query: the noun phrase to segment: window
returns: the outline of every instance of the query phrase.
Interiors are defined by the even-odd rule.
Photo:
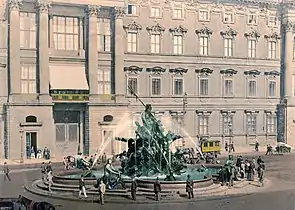
[[[256,91],[257,89],[256,84],[256,80],[249,80],[248,83],[248,95],[249,97],[253,97],[256,96]]]
[[[127,35],[127,51],[129,52],[133,52],[133,53],[137,52],[137,33],[133,32],[128,32]]]
[[[208,135],[209,133],[209,116],[205,115],[200,115],[199,118],[199,135]]]
[[[234,21],[234,14],[231,12],[225,12],[224,15],[224,22],[227,23],[233,23]]]
[[[160,43],[161,35],[159,34],[151,34],[150,38],[151,40],[151,53],[160,53],[160,47],[161,49]]]
[[[268,19],[268,26],[272,26],[273,27],[278,26],[278,18],[275,16],[269,16]]]
[[[183,116],[175,115],[174,115],[170,118],[172,118],[172,133],[173,133],[177,135],[181,135],[182,133],[182,124]],[[180,142],[179,140],[178,142]],[[181,146],[180,144],[179,146]]]
[[[110,52],[111,38],[110,20],[109,19],[99,18],[97,24],[97,47],[98,51]]]
[[[183,9],[177,8],[178,9],[173,9],[173,18],[178,19],[182,19],[183,17]]]
[[[222,121],[223,123],[222,128],[223,126],[223,134],[226,135],[232,135],[233,133],[233,116],[228,114],[226,115],[221,116],[223,117]]]
[[[199,21],[209,21],[209,11],[207,10],[199,10]]]
[[[35,94],[36,92],[36,66],[34,65],[35,66],[31,65],[33,66],[22,66],[21,69],[21,93],[24,94]]]
[[[69,17],[53,16],[53,33],[54,49],[58,50],[77,51],[78,51],[79,47],[79,19],[74,17]]]
[[[128,80],[128,84],[127,84],[129,88],[131,88],[135,94],[138,94],[138,79],[135,77],[129,77]],[[131,95],[131,94],[128,90],[128,94]]]
[[[269,81],[268,84],[268,96],[271,97],[275,97],[276,95],[276,81]]]
[[[277,49],[276,45],[276,41],[269,41],[268,44],[268,58],[271,59],[276,59],[276,47]]]
[[[160,17],[161,15],[160,16],[161,9],[158,7],[152,7],[151,10],[151,17]]]
[[[266,132],[269,134],[275,134],[276,132],[276,127],[277,129],[276,123],[277,119],[276,115],[271,115],[267,114],[266,117]]]
[[[293,73],[292,78],[292,88],[293,94],[291,95],[295,96],[295,76]]]
[[[256,25],[258,21],[256,20],[258,19],[256,14],[249,14],[248,17],[248,24],[255,25]]]
[[[224,56],[233,56],[233,39],[231,38],[225,38],[224,41]]]
[[[152,78],[151,82],[152,90],[151,89],[152,95],[161,95],[161,78]]]
[[[183,91],[184,93],[183,88],[184,84],[183,82],[183,78],[174,78],[173,81],[174,79],[173,86],[174,86],[173,89],[173,94],[176,95],[183,95]]]
[[[176,54],[183,54],[183,36],[181,35],[173,35],[173,53]]]
[[[36,47],[36,15],[37,14],[33,13],[20,12],[20,48],[29,49],[35,49]]]
[[[127,7],[127,14],[130,15],[136,15],[137,13],[137,9],[136,5],[130,5],[130,3]]]
[[[248,57],[251,58],[255,58],[256,56],[256,51],[257,41],[255,40],[248,40]]]
[[[233,80],[231,79],[225,79],[224,82],[224,96],[233,96]]]
[[[209,52],[209,38],[207,37],[200,37],[200,55],[207,55],[209,54],[208,50]]]
[[[99,69],[97,72],[98,91],[98,94],[105,95],[111,94],[111,77],[110,70],[105,70]]]
[[[200,96],[208,96],[209,94],[209,82],[208,78],[201,78],[200,81]]]
[[[248,134],[256,134],[257,126],[257,116],[253,114],[249,114],[251,115],[247,115],[246,119],[247,133]]]

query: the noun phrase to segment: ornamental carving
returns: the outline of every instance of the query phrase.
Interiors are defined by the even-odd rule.
[[[213,70],[208,68],[203,68],[201,69],[196,69],[195,72],[196,73],[207,76],[212,74],[213,72]]]
[[[98,14],[100,9],[101,8],[95,5],[88,5],[87,8],[87,12],[89,16],[95,16],[95,18]]]
[[[150,33],[161,33],[165,31],[165,28],[158,23],[155,24],[151,26],[149,26],[145,29]]]
[[[115,18],[120,18],[124,17],[124,16],[126,13],[126,9],[123,7],[114,7],[114,10],[113,10]]]
[[[259,76],[261,72],[257,70],[248,70],[250,71],[246,71],[245,70],[244,75],[251,76],[255,76],[253,77],[258,76]]]
[[[177,68],[169,69],[169,73],[180,74],[178,75],[183,75],[183,74],[188,72],[188,69],[182,68],[183,67],[179,67]]]
[[[260,38],[261,35],[260,34],[257,30],[253,30],[244,34],[247,39],[256,39]]]
[[[133,21],[128,24],[123,26],[123,29],[127,31],[138,31],[142,29],[142,26],[137,23],[134,21]]]
[[[285,22],[287,23],[283,23],[283,27],[284,31],[288,32],[289,31],[293,31],[294,29],[294,23],[289,21]]]
[[[226,69],[224,70],[220,70],[220,74],[222,74],[228,76],[232,76],[237,74],[237,71],[233,69]]]
[[[182,35],[186,34],[188,30],[188,28],[187,30],[184,26],[180,25],[179,26],[172,28],[169,29],[169,32],[173,34]]]
[[[134,66],[124,67],[124,72],[132,73],[137,74],[138,74],[138,73],[143,71],[143,68],[141,68],[137,66],[136,66],[132,65]]]
[[[204,28],[198,29],[195,31],[198,36],[211,36],[213,32],[213,31],[206,26],[202,27]]]
[[[267,76],[274,76],[272,77],[280,76],[280,72],[279,72],[276,70],[271,70],[273,71],[265,72],[264,71],[264,75]]]
[[[10,10],[19,10],[23,4],[23,1],[21,0],[8,0],[8,3]]]
[[[159,74],[163,73],[167,70],[161,67],[157,66],[152,68],[147,68],[146,71],[151,73],[158,74]]]
[[[278,32],[274,32],[270,34],[264,36],[265,39],[276,41],[280,39],[281,38],[280,34],[276,33]]]
[[[52,1],[50,0],[37,0],[36,3],[36,7],[39,8],[40,12],[45,12],[47,13],[49,9],[50,8],[51,8]]]
[[[230,28],[226,29],[228,30],[222,31],[220,33],[223,38],[232,38],[236,37],[238,33],[234,29]]]

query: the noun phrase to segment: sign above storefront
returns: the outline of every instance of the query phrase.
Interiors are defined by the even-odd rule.
[[[89,99],[89,91],[85,90],[51,90],[50,92],[52,99],[52,100],[59,101],[88,101]]]

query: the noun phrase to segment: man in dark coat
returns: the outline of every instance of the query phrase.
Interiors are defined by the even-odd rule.
[[[7,162],[4,162],[3,170],[4,176],[4,180],[5,182],[7,178],[9,181],[11,181],[10,174],[9,176],[10,171],[9,166],[8,168]]]
[[[44,162],[42,162],[41,169],[42,180],[44,181],[46,178],[46,166]]]
[[[132,180],[131,187],[131,194],[132,200],[136,201],[136,197],[137,185],[138,187],[137,182],[135,178]]]
[[[157,201],[161,200],[160,199],[161,185],[158,176],[154,184],[155,201],[156,200]]]
[[[192,179],[191,181],[190,175],[187,175],[186,186],[186,192],[188,193],[188,197],[189,199],[194,198],[194,194],[193,189],[194,183]]]

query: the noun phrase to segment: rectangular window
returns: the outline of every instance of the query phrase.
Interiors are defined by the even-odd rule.
[[[129,77],[128,80],[128,84],[127,84],[129,88],[130,88],[135,92],[133,93],[138,94],[138,79],[135,77]],[[128,94],[131,95],[131,94],[128,90]]]
[[[151,17],[160,17],[161,15],[160,16],[161,9],[158,7],[152,7],[151,10]]]
[[[232,135],[233,133],[233,116],[231,115],[226,114],[228,115],[223,115],[222,118],[223,122],[222,120],[223,124],[222,126],[223,128],[223,134],[226,135]]]
[[[173,38],[173,53],[176,54],[183,54],[183,36],[181,35],[174,35]]]
[[[78,51],[79,49],[79,18],[73,17],[72,17],[53,16],[53,33],[54,49],[59,50],[74,51]]]
[[[252,25],[256,25],[258,22],[258,20],[257,22],[258,18],[256,14],[249,14],[248,17],[248,24]]]
[[[256,58],[256,54],[257,42],[256,40],[248,40],[248,57],[251,58]]]
[[[134,53],[137,52],[137,33],[132,32],[128,32],[127,35],[127,51],[130,52]]]
[[[199,135],[208,135],[209,133],[209,116],[205,115],[200,115],[199,118]]]
[[[200,37],[200,55],[207,55],[209,54],[208,50],[209,52],[209,38],[207,37]]]
[[[277,127],[276,124],[277,119],[276,115],[266,115],[266,132],[269,134],[276,134]]]
[[[160,46],[161,48],[160,43],[161,35],[159,34],[151,34],[150,38],[151,40],[151,53],[160,53]]]
[[[198,81],[200,81],[200,96],[208,96],[209,94],[209,82],[208,78],[202,78]]]
[[[256,134],[257,128],[257,116],[252,114],[248,115],[247,115],[246,119],[247,133],[248,134]]]
[[[173,9],[173,18],[178,19],[182,19],[183,17],[183,9],[177,8],[178,9]]]
[[[227,23],[233,23],[234,21],[234,14],[231,12],[225,12],[224,15],[224,22]]]
[[[278,26],[278,18],[274,15],[270,16],[268,18],[268,26],[274,26],[272,27]]]
[[[249,80],[248,83],[248,96],[251,97],[255,97],[256,95],[257,87],[256,80]]]
[[[130,5],[130,3],[127,7],[127,14],[130,15],[136,15],[137,13],[137,9],[136,5]]]
[[[173,90],[173,94],[176,95],[183,95],[183,91],[184,93],[183,88],[184,84],[183,82],[183,78],[174,78],[174,81],[173,86],[174,84]]]
[[[271,97],[276,97],[276,81],[269,81],[268,84],[268,96]]]
[[[110,52],[111,38],[110,20],[110,19],[99,18],[97,24],[97,47],[98,51],[109,52]]]
[[[22,66],[21,69],[21,93],[24,94],[34,94],[37,92],[36,89],[36,66],[30,65],[31,66],[27,65],[29,66]]]
[[[35,49],[36,47],[36,14],[34,13],[20,12],[20,48],[27,49]]]
[[[97,72],[98,91],[98,94],[104,95],[108,95],[111,94],[111,77],[110,70],[106,70],[98,69]]]
[[[161,78],[152,78],[151,82],[152,90],[151,89],[152,95],[156,96],[161,95]]]
[[[269,41],[268,44],[268,58],[271,59],[276,59],[276,50],[277,46],[275,41]]]
[[[231,79],[225,79],[224,82],[224,96],[232,97],[233,95],[233,80]]]
[[[233,39],[231,38],[225,38],[224,41],[224,56],[233,56]]]
[[[207,10],[199,10],[199,21],[209,21],[209,11]]]

